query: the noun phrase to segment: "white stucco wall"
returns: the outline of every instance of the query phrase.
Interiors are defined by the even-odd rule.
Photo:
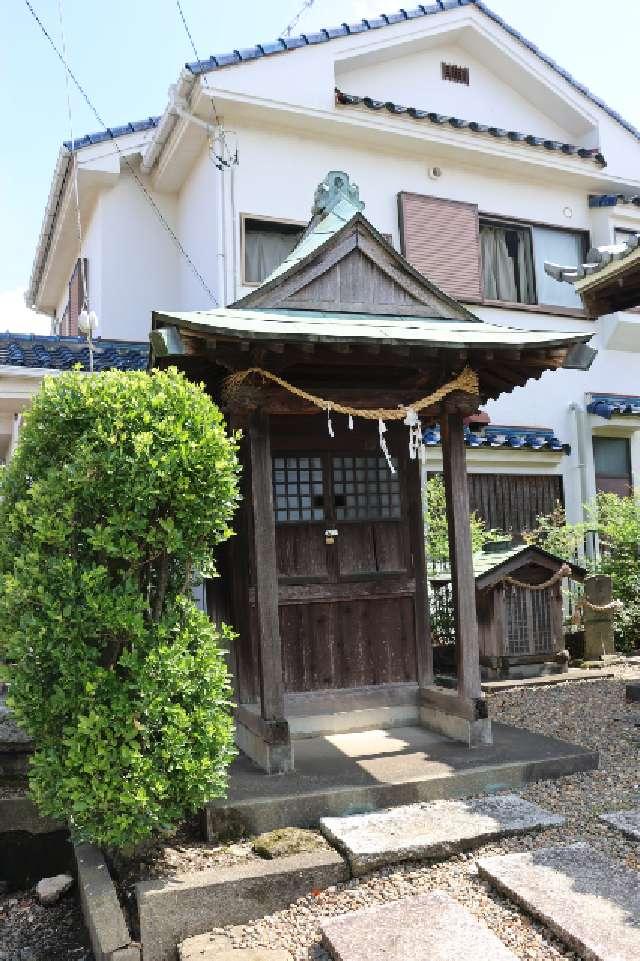
[[[208,146],[180,161],[186,173],[176,193],[153,194],[218,303],[231,303],[251,288],[241,286],[241,214],[307,222],[315,188],[330,169],[344,169],[359,186],[368,219],[400,249],[397,193],[407,191],[474,203],[482,213],[588,231],[593,245],[612,242],[615,225],[640,231],[640,211],[635,206],[589,209],[588,193],[637,193],[640,145],[633,136],[473,8],[457,8],[449,13],[217,71],[208,78],[238,153],[239,165],[220,174],[210,159]],[[122,172],[116,185],[102,191],[84,235],[92,305],[98,311],[103,337],[146,339],[152,309],[198,310],[211,306],[211,299],[131,178]],[[577,517],[585,483],[582,473],[592,469],[587,450],[582,464],[578,455],[576,408],[583,408],[586,391],[640,394],[640,322],[630,314],[623,332],[616,315],[596,321],[556,314],[470,305],[486,321],[527,329],[570,330],[592,333],[599,353],[590,371],[553,372],[486,405],[494,423],[551,427],[562,442],[572,444],[572,455],[550,462],[546,470],[563,473],[569,516]],[[603,171],[590,161],[414,121],[406,116],[335,106],[334,84],[347,92],[392,101],[577,144],[600,145],[609,164]],[[441,81],[439,64],[444,60],[470,67],[470,87]],[[640,474],[640,442],[632,424],[634,467]],[[532,458],[532,472],[542,471],[543,460]],[[180,145],[172,142],[165,153],[179,155]],[[434,164],[443,172],[437,180],[428,175]],[[586,418],[588,432],[598,427]],[[523,458],[516,470],[527,470]],[[508,457],[499,469],[509,470]]]
[[[180,307],[177,279],[177,252],[173,240],[161,224],[155,212],[131,176],[123,172],[116,186],[103,193],[101,200],[101,233],[102,255],[99,260],[100,292],[99,332],[102,337],[129,340],[147,340],[151,319],[150,312],[154,307],[173,309]],[[152,197],[169,223],[175,226],[176,214],[176,198],[155,193]]]

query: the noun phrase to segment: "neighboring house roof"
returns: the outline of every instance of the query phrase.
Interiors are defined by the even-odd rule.
[[[596,195],[589,195],[588,204],[589,208],[610,207],[619,205],[627,205],[631,204],[636,206],[640,206],[640,195],[626,196],[622,194],[598,194]]]
[[[17,367],[62,370],[69,370],[79,363],[85,369],[89,369],[89,352],[86,339],[82,337],[24,334],[6,332],[0,334],[0,371],[5,367]],[[147,366],[149,349],[148,343],[96,339],[94,343],[94,371],[102,371],[111,369],[128,370],[144,370]]]
[[[506,426],[490,424],[477,431],[465,426],[464,437],[466,446],[470,448],[505,449],[523,449],[536,452],[542,450],[560,453],[570,453],[570,446],[562,444],[556,436],[551,428],[531,426]],[[441,442],[440,431],[438,425],[426,429],[423,433],[423,441],[427,447],[439,446]]]
[[[362,106],[373,111],[385,110],[395,115],[405,114],[412,119],[418,121],[428,121],[437,125],[448,125],[455,129],[463,129],[516,143],[522,143],[535,148],[541,147],[550,151],[557,151],[583,159],[592,160],[600,167],[606,166],[605,158],[597,148],[586,148],[512,130],[501,128],[417,108],[404,106],[393,102],[374,99],[370,97],[348,94],[336,88],[336,104],[347,106]]]
[[[624,416],[632,416],[636,417],[640,416],[640,396],[615,394],[591,393],[589,402],[587,404],[586,409],[588,413],[594,414],[610,420],[613,415]]]
[[[404,21],[415,20],[465,6],[474,6],[495,23],[501,27],[513,38],[518,41],[573,87],[616,121],[640,141],[640,131],[554,61],[480,0],[439,0],[435,3],[423,4],[409,10],[403,9],[393,14],[382,14],[378,17],[365,19],[351,24],[343,23],[336,27],[324,28],[319,31],[294,37],[280,38],[274,41],[211,56],[204,60],[187,63],[186,68],[193,74],[197,76],[230,66],[288,52],[306,46],[314,45],[356,34],[385,28]]]
[[[87,134],[73,141],[65,141],[63,145],[68,151],[81,149],[88,146],[92,146],[130,134],[138,132],[143,132],[157,127],[160,121],[160,116],[152,116],[140,121],[132,121],[119,126],[92,133]]]

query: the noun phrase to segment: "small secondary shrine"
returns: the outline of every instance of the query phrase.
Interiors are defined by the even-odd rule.
[[[562,584],[566,577],[581,582],[587,573],[584,568],[534,545],[519,544],[503,547],[492,545],[473,557],[479,641],[479,657],[483,679],[518,678],[567,671],[569,657],[564,641]],[[430,576],[431,591],[448,594],[450,574],[443,572]]]
[[[226,545],[219,566],[221,576],[207,585],[210,615],[231,623],[239,634],[230,655],[235,684],[237,741],[240,748],[269,773],[291,770],[295,760],[293,746],[297,737],[418,722],[472,745],[492,739],[481,686],[463,423],[484,402],[550,369],[588,363],[587,334],[523,331],[486,324],[416,271],[364,217],[362,201],[346,173],[332,170],[317,189],[309,225],[297,247],[263,284],[228,308],[173,314],[153,312],[153,363],[178,366],[192,378],[204,382],[233,428],[242,428],[243,501],[235,522],[236,536]],[[420,454],[423,427],[438,421],[441,430],[457,641],[457,691],[434,686],[426,584]]]

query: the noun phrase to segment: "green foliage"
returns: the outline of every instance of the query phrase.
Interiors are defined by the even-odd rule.
[[[426,483],[426,498],[427,556],[430,565],[447,565],[449,560],[448,533],[446,511],[446,500],[443,477],[439,474],[431,474]],[[473,511],[470,516],[472,544],[474,553],[478,552],[487,540],[495,540],[498,532],[492,531],[487,531],[484,521]]]
[[[232,534],[229,524],[238,499],[236,441],[226,435],[222,416],[203,390],[172,370],[153,374],[112,372],[89,376],[74,372],[46,380],[26,419],[18,448],[3,476],[0,489],[0,636],[12,669],[11,701],[18,719],[37,743],[30,774],[31,792],[44,814],[69,820],[77,835],[114,848],[129,848],[225,790],[226,769],[233,753],[229,681],[220,642],[232,636],[227,628],[216,629],[194,605],[190,593],[193,571],[214,573],[212,549]]]
[[[577,559],[579,551],[589,535],[597,535],[599,550],[596,559],[583,561],[590,571],[611,576],[613,597],[622,601],[625,608],[616,616],[616,645],[619,650],[626,651],[640,647],[640,504],[633,496],[621,497],[613,493],[599,493],[594,504],[585,505],[586,522],[567,524],[564,511],[560,505],[548,516],[538,518],[537,528],[527,535],[527,540],[563,557]]]

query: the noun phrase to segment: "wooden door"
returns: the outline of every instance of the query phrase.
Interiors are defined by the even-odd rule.
[[[355,437],[346,445],[314,446],[311,431],[308,449],[278,450],[274,441],[273,484],[279,588],[280,625],[286,690],[298,692],[359,687],[416,680],[414,545],[408,519],[405,465],[401,458],[394,459],[395,475],[376,448],[364,449]]]

